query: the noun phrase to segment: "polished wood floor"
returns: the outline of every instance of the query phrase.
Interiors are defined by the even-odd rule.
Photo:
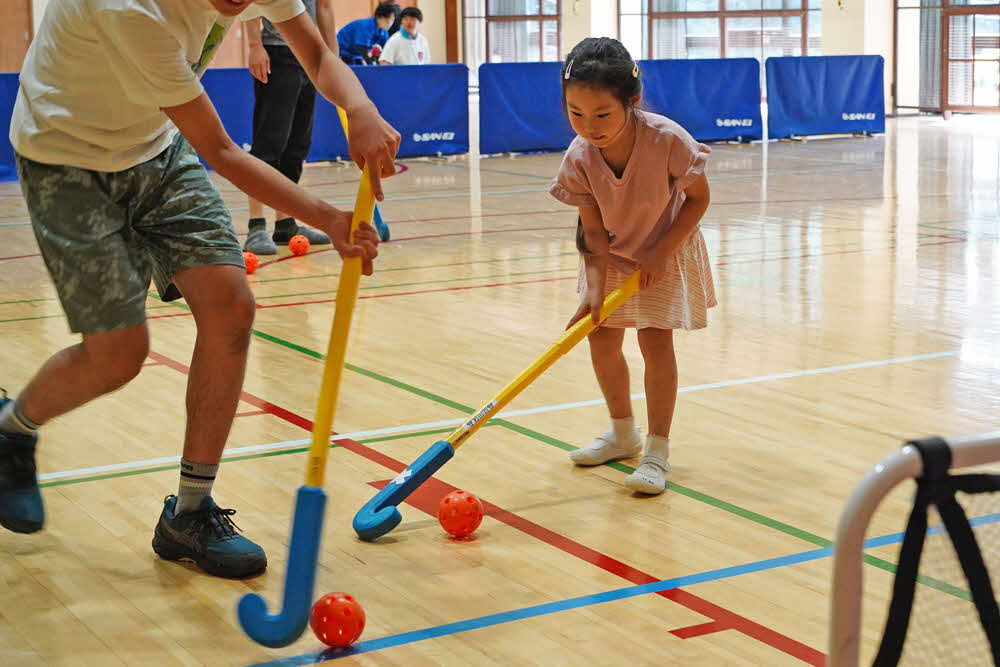
[[[374,492],[373,483],[390,479],[453,424],[485,401],[552,341],[575,306],[574,213],[545,194],[560,155],[405,162],[406,171],[390,180],[382,210],[395,239],[383,247],[376,276],[363,281],[336,430],[351,436],[331,452],[326,484],[330,499],[316,594],[342,589],[361,599],[369,622],[357,654],[325,653],[310,634],[283,650],[262,649],[243,636],[233,612],[239,595],[257,590],[275,605],[282,589],[293,495],[303,476],[308,423],[314,411],[339,264],[332,251],[279,259],[250,278],[259,305],[246,387],[215,496],[239,511],[235,521],[270,553],[269,572],[251,581],[223,581],[154,557],[149,540],[164,495],[174,492],[184,420],[184,386],[196,329],[183,307],[148,300],[153,343],[148,368],[128,387],[45,426],[40,452],[49,522],[38,536],[0,532],[0,665],[245,665],[301,656],[279,664],[438,665],[820,665],[825,651],[831,539],[843,501],[860,476],[905,437],[996,430],[1000,411],[1000,127],[993,117],[895,119],[884,137],[715,147],[709,172],[714,202],[702,225],[714,263],[720,302],[706,330],[676,336],[682,388],[673,432],[671,489],[659,498],[636,498],[620,484],[634,463],[575,470],[566,453],[607,428],[586,349],[575,349],[510,406],[511,415],[484,428],[403,511],[404,524],[378,543],[359,543],[349,525],[354,513]],[[0,384],[15,394],[49,353],[72,342],[32,235],[18,186],[0,183]],[[452,486],[476,493],[493,508],[472,540],[450,540],[428,513]],[[890,573],[866,567],[865,654],[870,655],[882,627]],[[308,189],[336,203],[353,201],[355,170],[326,165],[306,170]],[[871,537],[901,531],[910,490],[901,489],[876,517]],[[228,183],[218,184],[245,232],[246,202]],[[636,393],[642,391],[641,356],[631,335],[626,347]],[[871,551],[891,564],[896,545]]]

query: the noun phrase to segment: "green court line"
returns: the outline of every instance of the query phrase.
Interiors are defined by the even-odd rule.
[[[0,319],[0,323],[4,323],[28,321],[44,319],[60,318],[65,316],[63,313],[56,313],[56,314],[6,319]],[[165,304],[161,305],[147,306],[146,310],[166,308],[171,307],[172,304]]]
[[[667,488],[677,493],[821,547],[833,546],[833,541],[809,532],[676,483],[670,481]],[[474,414],[474,408],[385,375],[345,362],[345,368],[354,372],[467,414]],[[566,451],[577,449],[573,445],[503,419],[493,419],[486,426],[496,425]],[[324,354],[253,328],[252,335],[319,360],[324,359]],[[929,577],[921,576],[917,579],[928,586],[963,599],[971,600],[969,593],[961,589]],[[87,481],[174,469],[175,466],[138,470],[85,478],[78,481]],[[889,572],[896,573],[896,564],[865,553],[864,562]],[[305,451],[309,448],[298,448],[293,450],[241,457],[222,460],[239,460],[283,453],[296,453]],[[610,462],[605,466],[630,474],[635,469],[619,462]],[[390,436],[383,439],[393,439],[397,437],[415,437],[428,434],[450,432],[450,428],[437,431]],[[40,485],[51,486],[72,483],[78,480],[63,480]],[[185,304],[175,301],[160,307],[176,306],[185,310],[190,310]],[[375,442],[379,440],[366,440],[361,442]]]
[[[54,301],[58,299],[55,297],[50,297],[48,298],[44,298],[26,299],[6,301],[0,302],[0,305],[27,303]]]
[[[43,488],[105,480],[156,472],[177,470],[177,464],[115,472],[69,479],[40,483],[39,486]],[[221,462],[228,462],[258,459],[306,452],[310,447],[295,447],[281,450],[262,452],[253,454],[223,457]],[[412,432],[377,437],[359,440],[359,444],[369,444],[400,439],[448,433],[452,429],[446,428]],[[331,449],[340,447],[336,441],[330,444]]]
[[[671,491],[764,526],[821,547],[829,547],[834,545],[833,541],[783,522],[674,482],[669,482],[668,487]],[[474,408],[380,373],[351,364],[344,364],[347,369],[437,403],[467,414],[474,414]],[[501,418],[490,420],[487,425],[497,425],[535,440],[568,451],[576,450],[575,446],[547,435]],[[970,594],[962,589],[929,577],[922,576],[917,579],[928,586],[963,599],[971,600]],[[269,341],[317,359],[325,358],[320,353],[277,337],[254,330],[255,334]],[[892,573],[896,573],[896,564],[869,554],[864,554],[864,562]],[[630,475],[636,469],[620,462],[612,462],[604,465]]]

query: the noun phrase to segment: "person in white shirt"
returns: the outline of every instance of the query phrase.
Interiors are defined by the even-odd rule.
[[[197,328],[186,393],[187,420],[178,494],[167,497],[154,531],[153,550],[165,560],[192,560],[211,575],[240,578],[264,571],[267,561],[264,549],[235,531],[231,510],[218,507],[210,492],[241,394],[255,307],[229,211],[194,152],[243,192],[327,233],[342,256],[360,256],[370,274],[379,237],[367,223],[349,242],[350,213],[328,205],[245,151],[229,137],[198,78],[236,18],[267,17],[282,35],[318,91],[349,114],[351,156],[369,168],[376,197],[382,199],[380,178],[392,174],[400,136],[379,114],[351,70],[327,47],[300,0],[92,0],[49,2],[22,69],[9,134],[34,232],[72,331],[83,339],[50,357],[15,400],[0,397],[0,525],[23,534],[43,528],[44,510],[36,476],[37,427],[131,381],[140,371],[150,350],[145,306],[151,278],[164,302],[184,296]],[[107,429],[112,441],[124,431]]]
[[[426,37],[419,32],[423,18],[421,10],[413,6],[402,9],[400,30],[389,39],[384,48],[380,57],[380,65],[422,65],[431,63],[431,57],[429,43]]]

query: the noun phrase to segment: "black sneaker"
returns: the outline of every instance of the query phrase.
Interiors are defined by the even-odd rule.
[[[174,512],[177,500],[176,496],[170,495],[164,500],[164,507],[155,530],[152,546],[156,554],[165,560],[193,562],[206,572],[215,576],[231,578],[247,577],[263,572],[267,565],[266,555],[261,547],[236,532],[238,528],[231,518],[237,510],[220,508],[211,497],[206,497],[197,510],[183,512],[177,516]]]
[[[305,236],[311,245],[325,245],[331,243],[331,239],[327,234],[311,228],[298,225],[292,218],[287,218],[276,222],[274,233],[272,235],[273,242],[277,245],[287,245],[292,237],[296,235],[301,235]]]
[[[36,477],[35,450],[37,442],[37,435],[27,435],[0,431],[0,525],[16,533],[33,533],[42,529],[44,522],[44,508]],[[0,400],[0,408],[12,400],[3,396]]]

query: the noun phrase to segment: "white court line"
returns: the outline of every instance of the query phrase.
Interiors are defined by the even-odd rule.
[[[107,465],[38,475],[38,479],[43,481],[96,473],[104,473],[165,464],[179,463],[181,457],[173,456]],[[465,422],[467,418],[407,425],[335,435],[331,437],[331,442],[342,440],[355,440],[361,438],[387,434],[430,429],[461,424]],[[222,456],[229,456],[301,446],[311,444],[311,438],[293,440],[225,449]]]
[[[695,385],[680,388],[677,393],[685,393],[786,379],[802,377],[949,357],[957,355],[959,350],[941,352],[796,371]],[[44,481],[91,474],[114,472],[179,462],[180,456],[167,457],[48,473],[38,475],[39,480]],[[336,435],[331,438],[332,442],[349,439],[356,440],[360,438],[454,426],[464,423],[467,417],[455,419],[396,426]],[[583,401],[549,405],[526,409],[499,412],[496,418],[507,418],[601,405],[605,402],[602,398]],[[311,443],[311,438],[301,439],[226,449],[223,456],[228,456],[302,446]],[[645,400],[645,393],[635,393],[632,398],[638,400]]]
[[[679,388],[679,394],[718,388],[722,388],[762,382],[838,372],[947,357],[958,354],[958,350],[949,351],[851,364],[797,371],[696,385]],[[604,404],[603,398],[513,411],[501,413],[498,417],[513,417]],[[636,400],[645,400],[646,393],[634,393],[631,397]]]

